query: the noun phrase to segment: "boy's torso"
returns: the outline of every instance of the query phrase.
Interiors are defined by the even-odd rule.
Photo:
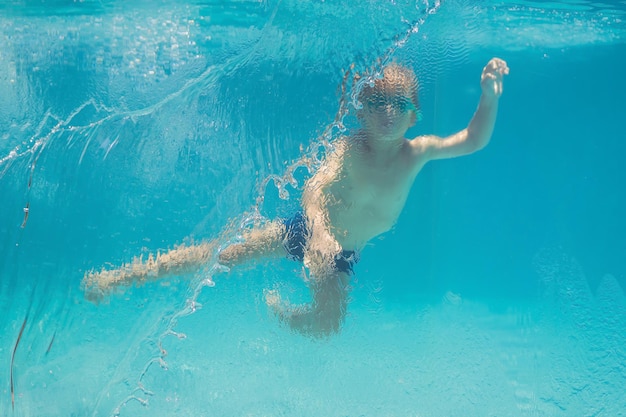
[[[344,250],[359,250],[372,238],[389,230],[396,222],[404,206],[416,175],[424,164],[412,148],[409,141],[405,141],[399,151],[386,154],[374,153],[358,142],[345,141],[337,146],[337,151],[330,155],[325,166],[314,175],[307,185],[311,187],[319,187],[319,190],[305,190],[305,197],[302,201],[307,201],[307,191],[318,194],[317,198],[324,199],[323,203],[311,205],[316,209],[326,210],[333,235]]]

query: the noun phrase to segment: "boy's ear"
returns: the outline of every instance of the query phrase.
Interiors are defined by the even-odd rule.
[[[411,110],[412,114],[411,117],[411,121],[410,125],[411,127],[415,125],[418,120],[417,111],[415,110]]]

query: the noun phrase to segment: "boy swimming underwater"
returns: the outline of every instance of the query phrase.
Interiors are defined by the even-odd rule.
[[[467,155],[482,149],[490,140],[495,124],[504,75],[509,73],[507,63],[494,57],[483,69],[481,77],[482,94],[476,111],[467,128],[445,138],[427,135],[408,140],[403,135],[416,122],[418,114],[417,79],[411,70],[395,63],[384,67],[383,77],[364,87],[358,97],[362,105],[357,114],[363,128],[354,135],[338,139],[320,167],[305,184],[300,209],[291,219],[270,221],[261,227],[245,232],[242,242],[230,245],[219,253],[220,264],[231,267],[259,258],[284,256],[303,262],[311,274],[308,282],[313,302],[300,306],[292,306],[275,291],[268,291],[265,296],[267,303],[280,320],[296,331],[314,337],[325,336],[339,331],[344,320],[348,302],[349,280],[360,251],[368,241],[392,228],[400,215],[416,176],[428,161]],[[88,298],[95,302],[119,286],[185,273],[198,268],[209,260],[216,247],[215,243],[207,242],[191,246],[182,246],[144,261],[139,260],[115,270],[86,273],[82,284]]]

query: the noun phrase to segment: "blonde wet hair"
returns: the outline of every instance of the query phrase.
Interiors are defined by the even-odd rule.
[[[411,69],[396,63],[392,63],[383,68],[383,76],[374,80],[372,84],[366,83],[359,94],[358,99],[364,106],[373,101],[393,100],[395,98],[404,98],[409,99],[416,110],[419,110],[418,91],[418,81],[416,75]]]

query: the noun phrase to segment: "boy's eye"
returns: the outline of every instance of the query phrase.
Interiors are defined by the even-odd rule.
[[[392,98],[384,96],[377,96],[375,97],[370,97],[367,102],[369,107],[376,110],[386,110],[390,106],[395,110],[402,113],[408,110],[411,110],[415,108],[410,99],[403,97],[394,97]]]

